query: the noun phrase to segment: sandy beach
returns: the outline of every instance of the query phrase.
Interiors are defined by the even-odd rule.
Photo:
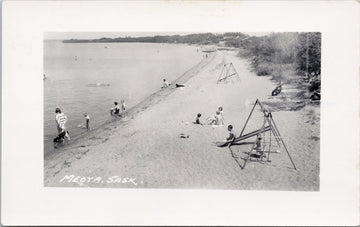
[[[227,125],[233,124],[235,135],[239,135],[242,128],[256,99],[265,103],[265,107],[272,111],[271,104],[281,102],[280,98],[271,98],[271,92],[276,85],[267,77],[260,77],[251,72],[249,62],[236,56],[237,51],[216,51],[187,71],[168,88],[163,89],[149,97],[130,110],[124,118],[116,120],[77,139],[73,140],[67,145],[47,153],[44,159],[44,186],[59,187],[111,187],[134,188],[165,188],[275,190],[319,190],[320,122],[320,106],[310,104],[296,111],[274,111],[272,115],[297,168],[295,171],[284,149],[270,156],[271,162],[247,162],[246,168],[241,169],[238,164],[247,148],[242,146],[232,146],[232,153],[227,147],[221,148],[214,145],[215,141],[223,140],[228,136]],[[224,110],[224,125],[220,127],[193,124],[197,113],[202,113],[201,121],[205,121],[206,117],[214,115],[220,105]],[[217,80],[224,64],[232,62],[240,77],[240,81],[217,84]],[[185,84],[185,88],[174,88],[175,83]],[[186,138],[181,138],[182,133]]]

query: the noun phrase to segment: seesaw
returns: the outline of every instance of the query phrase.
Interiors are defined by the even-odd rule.
[[[241,145],[246,144],[248,143],[244,143],[242,144],[237,142],[239,142],[246,139],[250,138],[254,136],[256,136],[261,133],[267,132],[267,131],[271,130],[271,126],[267,126],[267,127],[257,130],[254,131],[244,135],[238,137],[231,141],[219,141],[214,143],[216,143],[218,147],[224,147],[230,145],[228,144],[237,145]]]

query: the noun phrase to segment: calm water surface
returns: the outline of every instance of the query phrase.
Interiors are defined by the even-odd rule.
[[[44,141],[45,149],[52,145],[52,140],[57,134],[55,119],[55,108],[59,107],[68,117],[67,126],[71,136],[80,135],[86,131],[82,127],[85,123],[84,113],[89,113],[91,120],[91,127],[95,128],[111,118],[109,112],[115,102],[124,99],[128,107],[132,107],[151,94],[159,90],[162,84],[162,79],[165,78],[169,81],[176,79],[193,66],[200,62],[203,56],[201,52],[194,46],[169,44],[132,43],[63,43],[59,41],[44,41],[44,72],[46,76],[44,83]],[[110,85],[108,86],[94,86],[99,83]]]

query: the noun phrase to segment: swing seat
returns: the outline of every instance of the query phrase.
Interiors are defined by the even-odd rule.
[[[249,156],[250,160],[255,159],[258,161],[263,159],[261,158],[265,158],[266,156],[264,152],[265,151],[258,150],[254,150],[256,149],[252,150]]]

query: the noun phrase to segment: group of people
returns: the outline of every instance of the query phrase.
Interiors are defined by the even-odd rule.
[[[205,125],[211,125],[218,126],[222,126],[224,123],[223,107],[220,106],[216,112],[214,116],[211,116],[206,119],[205,123],[202,123],[200,119],[200,117],[203,115],[200,113],[198,113],[196,118],[194,124]],[[235,139],[236,137],[234,133],[232,132],[233,128],[233,126],[232,125],[228,125],[229,137],[226,138],[227,141],[231,141]]]
[[[114,106],[115,107],[111,108],[110,113],[111,116],[124,116],[124,115],[126,111],[126,105],[124,100],[121,100],[121,108],[118,103],[119,102],[114,102]]]
[[[220,126],[224,124],[223,108],[221,107],[219,107],[215,115],[207,118],[205,123],[202,123],[200,119],[202,115],[201,113],[198,113],[195,120],[194,124],[203,125],[216,125]],[[263,157],[264,155],[262,149],[262,144],[261,146],[262,139],[261,134],[258,134],[256,140],[255,144],[253,149],[259,153],[260,157]],[[233,142],[236,138],[236,136],[234,132],[233,131],[233,125],[229,124],[227,128],[229,135],[226,139],[226,142]]]
[[[66,125],[68,119],[66,115],[62,112],[60,108],[56,108],[55,111],[55,119],[57,126],[58,135],[53,140],[56,149],[58,144],[65,143],[65,142],[70,140],[69,130],[68,132]],[[124,116],[126,111],[126,105],[124,100],[121,100],[121,108],[118,104],[118,102],[114,102],[115,107],[110,110],[111,116]],[[85,127],[89,132],[90,128],[90,116],[86,113],[84,114],[85,122]]]
[[[200,117],[203,115],[200,113],[198,113],[194,123],[195,124],[205,125],[203,124],[209,125],[220,126],[224,124],[223,108],[221,107],[219,107],[217,111],[216,111],[214,116],[211,116],[206,119],[205,123],[203,123],[200,121]]]

